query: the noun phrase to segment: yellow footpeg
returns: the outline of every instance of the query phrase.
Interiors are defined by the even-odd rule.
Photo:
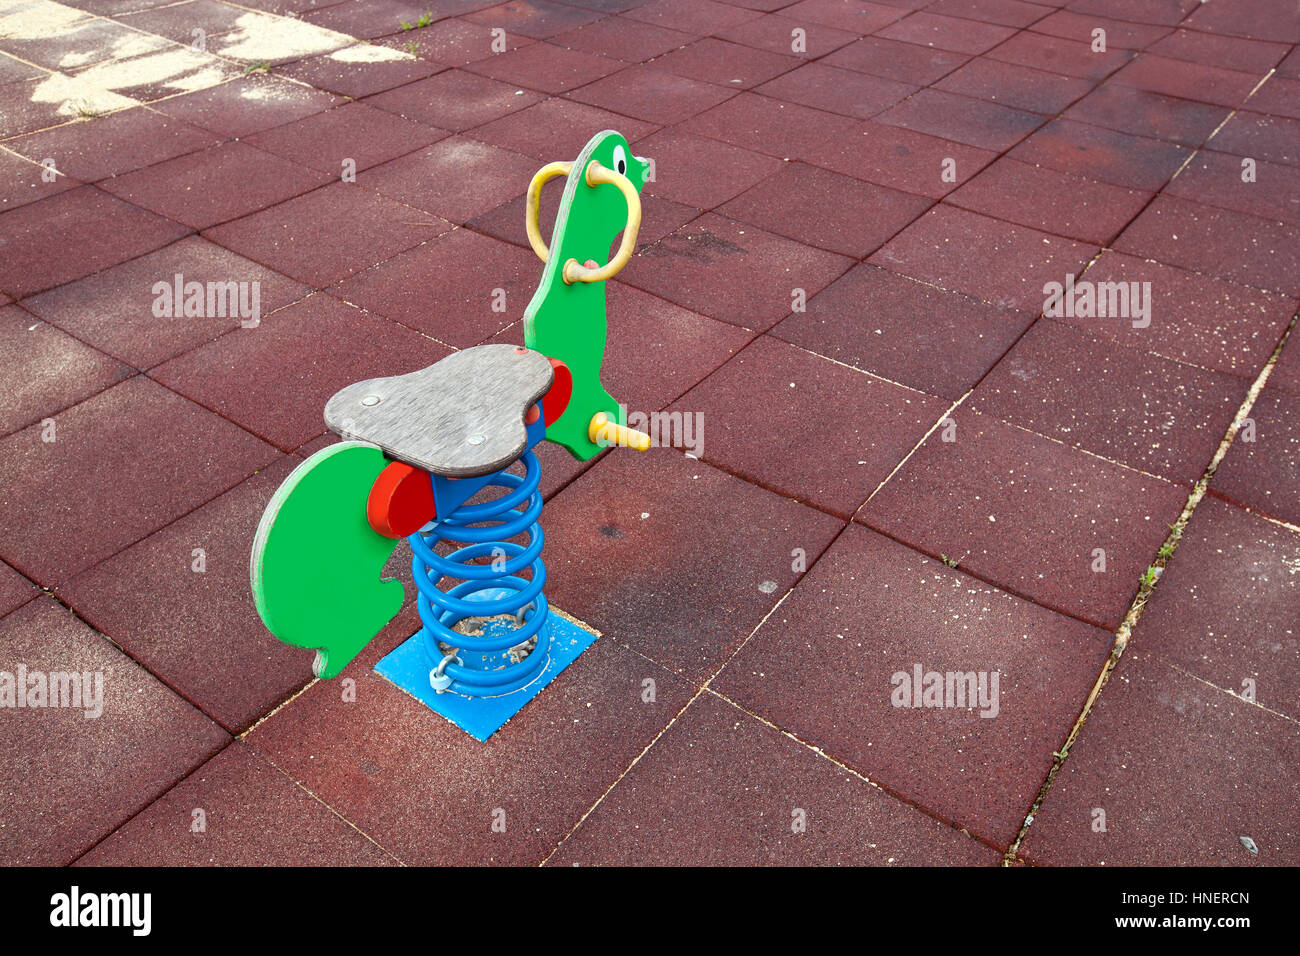
[[[648,450],[651,446],[650,436],[644,433],[610,421],[606,413],[598,412],[593,417],[589,425],[588,436],[592,443],[605,446],[616,445],[642,451]]]

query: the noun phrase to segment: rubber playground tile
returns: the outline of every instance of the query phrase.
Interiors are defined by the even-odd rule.
[[[411,864],[539,864],[690,698],[690,689],[660,668],[603,637],[489,740],[482,744],[372,671],[378,640],[340,675],[357,681],[355,702],[342,701],[337,680],[318,682],[244,739],[249,746],[402,860]],[[644,703],[645,680],[654,681],[653,701]],[[424,825],[437,819],[455,819],[455,827]]]
[[[496,51],[504,44],[504,53],[538,42],[516,31],[507,30],[503,36],[493,37],[490,27],[455,17],[438,20],[414,33],[406,31],[376,41],[376,45],[380,45],[406,53],[413,51],[415,56],[440,66],[461,66],[500,54]]]
[[[132,372],[128,367],[67,335],[15,305],[0,307],[0,383],[6,399],[0,410],[0,435],[8,434],[44,418],[114,384]]]
[[[676,75],[649,65],[633,66],[567,93],[567,98],[656,124],[666,125],[681,121],[719,104],[736,95],[736,90]]]
[[[814,562],[844,525],[842,521],[675,452],[659,448],[640,455],[616,448],[552,499],[542,520],[547,542],[548,600],[604,633],[597,647],[610,638],[697,683],[716,671]],[[708,431],[696,431],[708,453]]]
[[[944,413],[950,403],[878,379],[764,335],[675,403],[672,410],[699,417],[708,426],[708,440],[702,443],[702,458],[781,494],[818,507],[848,519]],[[774,455],[766,434],[786,435],[783,454]],[[760,431],[753,428],[758,408],[769,428]]]
[[[459,349],[483,343],[521,316],[537,284],[543,265],[533,252],[466,229],[457,229],[357,274],[328,290],[330,294],[414,329]]]
[[[542,0],[531,0],[525,3],[506,2],[483,9],[481,4],[475,4],[479,9],[463,14],[466,21],[488,27],[503,28],[507,34],[516,33],[535,39],[547,39],[557,34],[575,29],[600,18],[602,14],[570,5]]]
[[[933,205],[930,199],[870,184],[817,167],[798,163],[789,163],[773,176],[759,183],[719,208],[718,212],[733,219],[750,223],[809,245],[856,258],[867,256]]]
[[[698,698],[557,851],[549,865],[930,865],[993,866],[1000,858],[990,848],[900,802],[710,693]],[[805,821],[806,830],[794,829],[797,820]]]
[[[1045,166],[1102,182],[1156,192],[1173,177],[1189,155],[1189,151],[1174,143],[1131,135],[1089,124],[1058,118],[1046,124],[1011,151],[1011,158],[1027,163]]]
[[[995,162],[947,198],[945,202],[997,218],[1098,245],[1105,245],[1133,220],[1151,198],[1152,194],[1088,180],[1045,167],[1029,165],[1005,156]],[[1059,202],[1062,195],[1071,197],[1068,203]]]
[[[125,363],[144,369],[212,339],[240,325],[245,313],[249,322],[307,294],[310,289],[197,236],[188,236],[159,250],[25,300],[24,307],[41,318]],[[174,295],[176,275],[182,276],[183,287],[197,281],[203,286],[203,315],[184,315],[185,295]],[[206,291],[212,282],[220,296],[215,295],[209,312]],[[166,294],[155,288],[160,282],[167,287]],[[236,282],[233,294],[226,284]]]
[[[1300,419],[1300,396],[1267,386],[1258,397],[1248,416],[1253,425],[1253,433],[1240,429],[1210,484],[1212,492],[1230,501],[1250,507],[1293,524],[1300,525]]]
[[[467,66],[467,70],[501,81],[552,94],[565,92],[607,76],[626,67],[625,62],[602,55],[567,49],[548,42],[537,42],[509,52],[502,53]]]
[[[962,570],[1033,601],[1113,630],[1125,616],[1144,573],[1185,505],[1188,488],[1135,472],[981,414],[958,408],[947,425],[937,429],[863,509],[857,520],[936,557],[942,554],[957,560]]]
[[[752,150],[786,159],[801,157],[810,147],[854,129],[857,123],[851,118],[745,91],[720,105],[681,124],[680,129]]]
[[[403,23],[415,24],[428,9],[415,0],[344,0],[344,2],[330,4],[323,9],[304,12],[301,19],[324,29],[331,30],[351,36],[367,39],[403,32]]]
[[[739,90],[752,88],[801,66],[802,57],[765,51],[712,37],[706,37],[652,59],[650,66],[681,76]]]
[[[553,42],[569,48],[615,58],[630,63],[640,63],[691,43],[695,39],[692,34],[644,23],[621,16],[609,16],[553,37]]]
[[[918,87],[930,85],[971,59],[968,55],[872,36],[860,39],[835,51],[824,58],[824,64],[873,75]]]
[[[1300,336],[1289,338],[1283,349],[1280,357],[1272,372],[1268,381],[1269,386],[1287,391],[1295,395],[1300,395],[1300,344]]]
[[[61,24],[50,23],[46,25],[34,19],[26,29],[19,20],[6,37],[0,40],[0,49],[47,70],[68,72],[110,60],[118,60],[153,52],[170,45],[162,37],[150,35],[156,31],[142,32],[111,20],[96,18]],[[45,17],[53,19],[59,14],[46,13]]]
[[[1135,327],[1131,319],[1113,315],[1055,316],[1054,320],[1130,347],[1216,371],[1229,373],[1252,380],[1267,361],[1297,306],[1296,300],[1106,249],[1083,276],[1099,292],[1110,293],[1103,283],[1128,283],[1130,302],[1135,284],[1149,284],[1150,325]]]
[[[1170,96],[1199,101],[1230,108],[1241,106],[1262,77],[1262,73],[1236,71],[1208,65],[1177,60],[1147,52],[1116,73],[1113,79],[1116,84],[1133,86]]]
[[[1023,28],[1051,12],[1050,7],[1018,0],[939,0],[926,8],[927,12],[1013,27]]]
[[[926,88],[878,116],[875,120],[882,124],[900,126],[954,140],[979,148],[1000,151],[1006,150],[1029,134],[1043,122],[1043,116],[989,102]]]
[[[239,19],[247,14],[246,10],[234,5],[214,0],[188,0],[182,3],[167,4],[138,12],[123,14],[118,17],[119,22],[140,31],[165,37],[179,43],[189,44],[197,39],[193,31],[198,29],[203,31],[205,38],[219,36],[237,29]]]
[[[909,387],[954,400],[966,393],[1021,335],[1035,317],[1025,313],[998,308],[961,295],[947,292],[879,267],[864,264],[856,266],[809,301],[805,312],[792,314],[773,328],[770,334],[801,347]]]
[[[1172,196],[1160,195],[1113,244],[1117,250],[1293,296],[1300,291],[1300,226],[1288,224],[1204,205]]]
[[[818,63],[809,63],[760,86],[758,92],[778,99],[861,119],[867,118],[891,107],[916,91],[913,85]]]
[[[242,137],[294,121],[343,103],[341,97],[275,76],[254,74],[194,92],[168,98],[152,104],[150,108],[228,137]]]
[[[1172,32],[1172,25],[1149,24],[1101,16],[1094,12],[1083,14],[1070,9],[1060,9],[1026,27],[1032,31],[1083,43],[1092,44],[1094,29],[1104,29],[1107,47],[1141,51]]]
[[[78,866],[338,866],[397,865],[394,858],[245,745],[235,741],[76,861]]]
[[[82,182],[94,182],[214,146],[221,140],[214,134],[171,117],[142,107],[112,113],[89,122],[71,123],[8,141],[5,146],[38,163],[51,158],[59,172]]]
[[[323,406],[336,391],[356,381],[425,368],[450,353],[446,347],[384,318],[368,314],[331,297],[318,293],[263,319],[257,328],[237,330],[158,367],[150,374],[160,382],[245,427],[284,450],[291,450],[319,433]]]
[[[1119,346],[1049,319],[1036,323],[975,389],[968,403],[972,408],[1095,454],[1174,481],[1195,482],[1210,463],[1250,385],[1245,379],[1199,369]]]
[[[709,0],[653,0],[625,11],[621,15],[631,19],[657,26],[674,29],[696,35],[711,35],[761,16],[759,11]]]
[[[353,102],[246,138],[248,144],[309,168],[337,177],[349,171],[356,173],[427,146],[449,134],[358,102]]]
[[[1278,65],[1291,50],[1286,43],[1265,42],[1206,33],[1198,30],[1178,29],[1150,46],[1149,52],[1162,56],[1262,75]]]
[[[919,11],[877,32],[881,38],[904,41],[922,46],[971,55],[983,54],[1017,32],[1014,28],[992,24],[984,24],[969,20]]]
[[[1261,0],[1261,2],[1240,9],[1220,6],[1210,10],[1202,6],[1194,11],[1186,20],[1185,26],[1195,30],[1290,43],[1300,43],[1300,17],[1294,7],[1284,0]]]
[[[2,52],[0,52],[0,85],[12,83],[44,76],[47,71],[42,68],[36,66]]]
[[[441,65],[409,54],[404,50],[399,50],[398,55],[387,59],[378,59],[388,54],[373,52],[378,48],[370,44],[359,44],[333,52],[296,61],[277,68],[276,73],[332,93],[357,99],[388,90],[426,77],[441,69]]]
[[[1120,48],[1108,48],[1101,52],[1096,51],[1091,43],[1074,41],[1028,31],[1022,31],[987,53],[989,58],[1049,72],[1064,74],[1097,83],[1125,64],[1134,55],[1131,51]]]
[[[38,587],[4,562],[0,562],[0,619],[42,593]]]
[[[44,705],[32,710],[13,710],[0,725],[6,759],[0,769],[0,792],[5,810],[6,839],[0,846],[0,861],[7,865],[66,865],[230,740],[222,730],[54,601],[42,596],[0,620],[0,667],[12,674],[25,667],[28,693],[61,672],[77,678],[69,697],[60,697],[61,706]]]
[[[1294,723],[1180,672],[1140,639],[1144,622],[1100,697],[1027,834],[1020,853],[1031,862],[1050,865],[1199,866],[1294,865],[1300,858],[1300,834],[1292,808],[1300,797],[1300,785],[1290,769],[1300,757],[1300,733]],[[1242,844],[1248,837],[1259,850],[1254,856]]]
[[[869,262],[952,291],[962,293],[1002,307],[1032,314],[1041,312],[1047,299],[1043,289],[1047,282],[1063,283],[1067,274],[1078,274],[1097,251],[1096,247],[997,220],[940,203],[870,257]]]
[[[938,199],[968,180],[996,157],[996,153],[964,145],[899,127],[884,125],[873,121],[806,151],[804,157],[809,163],[862,180]]]
[[[319,289],[453,229],[449,222],[383,196],[356,183],[338,182],[208,231],[205,238]]]
[[[1290,78],[1300,78],[1300,52],[1293,48],[1277,67],[1277,75]],[[3,70],[3,65],[0,65],[0,70]]]
[[[497,207],[525,191],[537,168],[537,162],[531,158],[485,144],[466,136],[453,136],[374,168],[358,179],[364,185],[414,208],[452,222],[464,223]]]
[[[486,123],[539,102],[543,98],[540,94],[458,69],[451,69],[412,83],[368,97],[363,102],[395,113],[408,119],[441,129],[457,132]]]
[[[1092,89],[1088,81],[977,56],[933,85],[938,90],[986,100],[1019,109],[1050,115],[1055,115]]]
[[[1294,119],[1300,119],[1300,107],[1297,103],[1297,99],[1300,95],[1300,80],[1284,78],[1273,76],[1249,99],[1249,106],[1253,110],[1270,115],[1278,115]]]
[[[80,617],[231,733],[239,733],[312,680],[311,655],[276,640],[264,627],[255,609],[248,581],[248,553],[262,512],[278,485],[300,461],[284,455],[252,477],[207,504],[56,588],[58,594]]]
[[[812,570],[807,580],[759,629],[713,683],[715,690],[905,799],[1004,848],[1013,840],[1110,651],[1110,634],[1009,595],[864,528],[850,526]],[[922,700],[920,687],[929,674],[950,675],[949,696]]]
[[[270,206],[325,184],[332,176],[288,161],[239,141],[229,141],[218,146],[116,177],[104,183],[102,188],[114,195],[195,229],[203,229]]]
[[[810,21],[862,36],[872,33],[903,17],[907,11],[893,6],[859,0],[803,0],[780,11],[782,15],[799,22]]]
[[[1136,135],[1173,142],[1188,147],[1199,147],[1231,112],[1225,108],[1167,96],[1134,87],[1107,82],[1072,106],[1064,115],[1067,119],[1085,122]]]
[[[0,261],[0,287],[18,298],[66,283],[159,248],[191,231],[180,225],[122,201],[89,185],[58,193],[0,214],[0,234],[5,235],[5,255]]]
[[[474,129],[473,138],[499,148],[530,157],[540,163],[576,158],[590,138],[592,131],[615,128],[631,143],[656,130],[656,126],[567,99],[554,97]]]
[[[806,59],[817,59],[857,39],[856,34],[803,18],[793,20],[779,13],[770,13],[728,29],[716,32],[717,37],[753,48],[779,54],[794,54]],[[802,49],[796,49],[795,29],[803,29],[802,41],[798,44]]]
[[[1245,179],[1247,167],[1244,159],[1209,150],[1198,152],[1164,190],[1165,194],[1222,208],[1250,214],[1261,218],[1286,222],[1293,225],[1300,224],[1300,168],[1252,160],[1249,182]]]
[[[38,201],[44,198],[76,187],[82,184],[57,170],[41,164],[41,160],[51,157],[42,157],[32,160],[0,147],[0,213]],[[11,140],[7,145],[11,150],[17,141]]]
[[[631,144],[636,155],[654,160],[654,180],[646,183],[643,193],[658,196],[701,209],[710,209],[732,198],[782,169],[783,163],[776,158],[686,132],[675,127],[662,130]],[[721,168],[726,170],[726,175],[716,175]]]
[[[812,248],[709,212],[635,255],[622,277],[624,281],[697,312],[747,328],[763,331],[788,314],[799,289],[809,298],[845,271],[851,260]]]
[[[1241,110],[1234,113],[1223,126],[1206,144],[1207,149],[1225,152],[1240,157],[1251,157],[1259,160],[1286,164],[1292,166],[1300,165],[1300,121]]]
[[[47,85],[52,74],[42,72],[39,77],[0,85],[0,138],[11,137],[71,121],[75,115],[71,107],[62,99],[52,101],[41,92]],[[134,105],[134,101],[109,93],[92,93],[91,108],[106,110]],[[55,80],[61,87],[64,82]]]

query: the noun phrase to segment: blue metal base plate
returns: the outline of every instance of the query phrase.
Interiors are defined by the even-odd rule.
[[[552,611],[546,624],[551,630],[549,658],[544,670],[532,683],[515,692],[497,697],[471,698],[449,691],[440,694],[430,686],[430,662],[423,646],[422,631],[417,633],[379,661],[376,672],[459,727],[481,742],[485,741],[519,711],[597,639],[595,635]],[[504,622],[488,621],[484,633],[492,634],[497,628],[510,626]],[[467,666],[478,666],[470,654],[462,652],[462,658]]]

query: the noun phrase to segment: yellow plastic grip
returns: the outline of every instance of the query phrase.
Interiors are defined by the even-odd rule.
[[[604,445],[617,445],[631,448],[638,451],[647,451],[651,446],[650,436],[644,433],[610,421],[605,412],[597,412],[589,422],[588,437],[593,444]]]
[[[541,234],[539,226],[540,196],[542,188],[547,181],[558,176],[568,176],[574,164],[567,162],[554,162],[545,166],[536,173],[530,182],[526,198],[526,231],[531,247],[544,263],[549,260],[549,250]]]
[[[590,283],[604,281],[612,277],[625,266],[633,254],[641,220],[641,206],[637,190],[625,176],[593,160],[586,167],[585,180],[587,185],[593,188],[601,184],[614,185],[622,192],[627,202],[628,214],[619,249],[616,254],[606,265],[595,268],[589,268],[572,258],[565,262],[561,277],[565,283],[582,282]]]

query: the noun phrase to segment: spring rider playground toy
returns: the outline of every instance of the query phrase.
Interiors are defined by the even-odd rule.
[[[606,336],[605,282],[629,262],[642,216],[639,195],[649,168],[618,133],[604,130],[588,142],[574,163],[549,163],[534,176],[527,193],[526,228],[530,244],[545,264],[540,284],[524,315],[525,347],[494,343],[461,350],[422,370],[350,384],[331,397],[323,412],[328,428],[345,440],[316,452],[283,481],[263,513],[252,549],[250,575],[257,611],[269,631],[288,645],[317,649],[313,669],[318,678],[334,678],[402,608],[402,583],[380,577],[400,538],[409,540],[421,631],[378,662],[378,672],[476,737],[485,741],[596,639],[595,635],[550,612],[545,596],[539,460],[532,449],[545,437],[586,461],[613,443],[645,451],[650,437],[625,427],[622,408],[599,381]],[[566,181],[549,248],[538,224],[541,187],[559,175]],[[598,264],[622,231],[619,250],[604,266]],[[462,581],[446,589],[438,586],[443,577]],[[500,490],[490,501],[470,500]],[[523,475],[508,470],[518,461]]]

